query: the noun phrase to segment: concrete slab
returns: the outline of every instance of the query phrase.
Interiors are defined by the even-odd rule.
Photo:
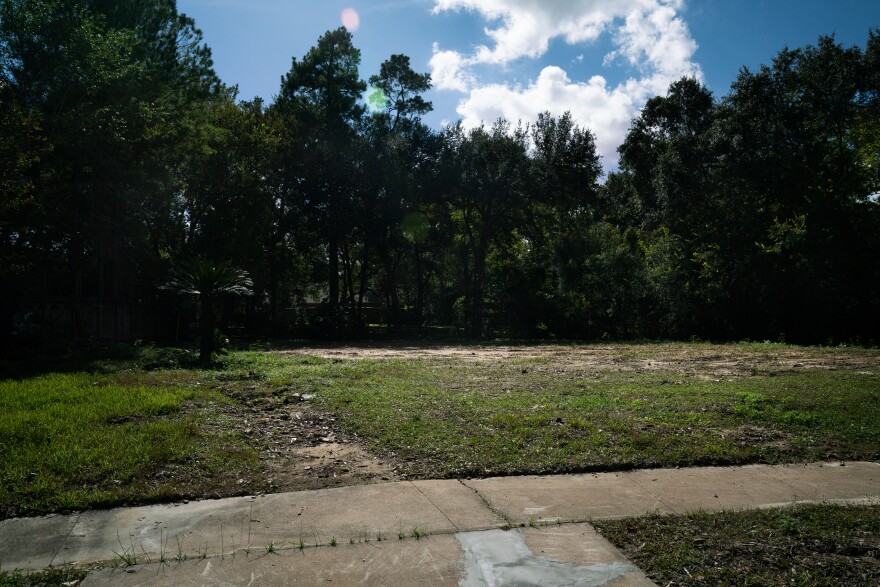
[[[782,466],[765,468],[765,473],[768,477],[782,482],[791,488],[793,493],[806,499],[820,501],[855,500],[861,498],[880,498],[880,463],[868,462],[837,462]]]
[[[628,559],[614,546],[604,538],[589,523],[579,523],[521,528],[519,531],[523,534],[527,547],[537,556],[543,556],[559,562],[582,565],[616,562],[621,563],[629,563]]]
[[[458,586],[461,575],[461,553],[455,538],[451,534],[426,537],[420,540],[409,539],[402,541],[396,539],[388,542],[315,548],[308,548],[303,551],[287,550],[271,554],[245,556],[241,553],[233,557],[216,558],[166,565],[154,564],[123,570],[106,570],[89,574],[81,587],[161,587],[246,586],[331,585],[342,586],[353,585],[374,586],[401,585]]]
[[[637,485],[654,496],[676,513],[683,513],[699,510],[711,511],[747,509],[758,507],[768,503],[789,503],[806,497],[781,480],[768,475],[767,466],[745,466],[741,467],[709,467],[634,471],[625,475],[628,481]]]
[[[137,560],[156,560],[167,551],[171,557],[179,553],[193,557],[206,550],[210,554],[219,553],[223,541],[219,529],[223,521],[231,529],[245,522],[253,502],[252,498],[226,498],[228,499],[197,501],[184,504],[160,505],[84,512],[79,518],[56,557],[55,564],[81,563],[112,560],[116,557],[133,557]]]
[[[604,538],[589,524],[553,525],[535,528],[529,527],[520,530],[524,536],[527,547],[537,556],[546,557],[554,561],[578,565],[595,565],[615,563],[624,565],[631,564],[621,551]],[[620,587],[641,587],[654,585],[640,569],[628,571],[623,575],[608,582],[607,586]]]
[[[198,586],[293,585],[431,585],[481,587],[500,585],[582,586],[645,587],[654,585],[587,524],[548,528],[532,528],[508,531],[496,530],[432,536],[418,540],[411,539],[374,543],[280,551],[272,554],[230,556],[180,563],[146,565],[127,569],[106,570],[89,574],[82,587]]]
[[[549,587],[575,586],[582,587],[594,587],[610,585],[645,586],[653,585],[641,571],[630,563],[612,546],[587,525],[566,525],[553,530],[531,528],[527,530],[514,529],[509,531],[495,530],[456,534],[464,552],[465,576],[460,584],[464,587],[492,587],[498,585],[531,585]],[[554,552],[557,556],[548,555],[548,551]]]
[[[68,516],[58,515],[35,518],[11,519],[0,521],[0,568],[5,570],[24,569],[42,569],[51,565],[80,515],[76,514]]]
[[[501,523],[482,504],[477,496],[455,481],[415,483],[406,482],[348,487],[191,503],[177,506],[153,506],[84,513],[59,552],[56,563],[112,560],[121,555],[135,555],[138,560],[156,561],[162,556],[172,558],[180,554],[190,557],[232,552],[239,549],[264,550],[271,544],[276,548],[293,547],[301,541],[310,546],[328,544],[334,539],[340,543],[397,539],[399,532],[409,537],[415,529],[427,534],[452,533],[462,529],[497,527]],[[449,506],[449,515],[439,509],[437,504]]]
[[[432,481],[414,481],[413,484],[436,508],[442,512],[455,527],[456,531],[470,531],[501,527],[506,525],[506,521],[494,514],[479,497],[477,493],[457,480],[448,480]]]
[[[635,516],[653,512],[670,513],[670,509],[656,497],[630,481],[625,473],[512,477],[468,480],[463,483],[479,492],[498,511],[502,512],[515,524],[527,524],[533,519],[538,523],[550,521],[580,521]]]
[[[880,499],[880,463],[845,463],[782,466],[717,467],[599,474],[515,477],[465,481],[429,481],[403,482],[177,504],[89,512],[65,516],[0,521],[0,562],[4,569],[36,570],[52,565],[111,561],[115,556],[151,562],[185,556],[191,559],[249,549],[252,554],[293,547],[301,541],[309,546],[329,544],[334,538],[339,545],[352,543],[388,544],[418,529],[421,534],[437,535],[497,528],[505,523],[493,512],[503,512],[513,524],[526,526],[533,520],[538,524],[633,516],[653,512],[670,513],[697,510],[737,509],[786,505],[796,501],[867,501]]]

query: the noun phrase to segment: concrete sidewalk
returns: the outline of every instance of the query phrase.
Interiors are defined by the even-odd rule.
[[[807,501],[868,501],[880,499],[880,463],[858,463],[645,470],[622,473],[494,478],[475,480],[416,481],[90,512],[65,516],[0,521],[0,563],[3,569],[31,570],[67,564],[121,560],[152,564],[136,574],[112,569],[91,574],[85,584],[248,584],[258,574],[266,584],[312,584],[332,580],[337,584],[431,583],[477,585],[492,584],[470,579],[472,573],[525,571],[543,573],[579,577],[572,585],[651,584],[584,521],[653,513],[680,513],[700,509],[709,511],[778,506]],[[507,526],[524,527],[514,532],[496,532]]]

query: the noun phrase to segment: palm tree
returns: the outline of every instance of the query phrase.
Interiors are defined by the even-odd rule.
[[[237,268],[226,262],[216,262],[198,259],[178,262],[172,270],[171,279],[161,287],[181,294],[199,295],[199,330],[201,339],[199,355],[199,360],[204,366],[210,363],[214,343],[215,317],[214,307],[217,299],[223,295],[234,295],[239,296],[252,295],[253,282],[245,271]]]

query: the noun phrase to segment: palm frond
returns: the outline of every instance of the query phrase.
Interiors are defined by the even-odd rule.
[[[184,260],[176,263],[168,282],[159,288],[183,294],[213,296],[223,294],[245,296],[253,294],[253,282],[246,271],[235,267],[227,262],[218,262],[203,260]]]

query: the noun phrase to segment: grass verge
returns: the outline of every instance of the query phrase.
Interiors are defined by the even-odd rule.
[[[846,506],[822,504],[811,504],[782,509],[713,513],[696,513],[685,516],[652,516],[609,521],[593,522],[598,530],[620,549],[658,585],[726,585],[867,586],[880,584],[880,505],[864,506]]]
[[[211,402],[224,402],[224,397],[178,377],[180,385],[139,385],[140,376],[129,377],[83,373],[54,373],[19,380],[9,379],[0,382],[0,517],[159,501],[229,491],[230,478],[252,469],[257,457],[245,447],[220,434],[207,434],[201,429],[205,418],[200,410]]]
[[[111,359],[66,362],[57,372],[39,362],[0,382],[0,518],[89,508],[249,493],[269,488],[268,474],[259,460],[274,448],[320,444],[336,429],[392,463],[394,475],[429,478],[594,471],[649,467],[833,460],[880,460],[880,375],[874,367],[877,352],[861,349],[806,349],[777,345],[633,345],[590,347],[550,346],[531,356],[476,355],[484,348],[467,349],[457,357],[421,357],[348,359],[249,351],[231,353],[212,370],[194,368],[191,353],[181,350],[148,348]],[[585,364],[584,353],[599,353]],[[730,371],[718,376],[717,364]],[[278,430],[266,430],[268,419]]]

